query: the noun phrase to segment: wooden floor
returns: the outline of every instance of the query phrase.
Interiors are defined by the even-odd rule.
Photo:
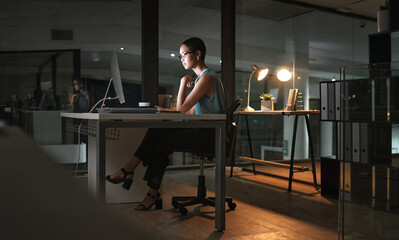
[[[226,229],[223,233],[215,231],[214,224],[214,209],[210,207],[193,206],[188,208],[189,212],[186,216],[181,216],[171,205],[171,196],[192,195],[196,193],[196,189],[198,170],[176,170],[166,172],[161,190],[163,198],[163,210],[135,211],[134,208],[137,203],[127,204],[116,204],[108,205],[108,208],[125,220],[127,224],[153,234],[151,238],[160,239],[293,239],[297,240],[304,239],[337,239],[337,201],[321,197],[319,192],[311,185],[295,182],[293,184],[293,191],[290,195],[286,193],[288,180],[242,171],[237,171],[233,178],[226,178],[227,195],[231,196],[237,204],[236,210],[226,210]],[[214,170],[208,168],[205,172],[208,191],[208,196],[213,196]],[[295,173],[295,178],[311,182],[312,177],[311,172]],[[284,169],[267,170],[284,177],[288,176],[288,170]],[[265,166],[258,166],[258,170],[265,170]]]

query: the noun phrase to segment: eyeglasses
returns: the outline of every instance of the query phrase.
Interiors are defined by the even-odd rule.
[[[180,55],[178,56],[180,60],[183,58],[187,57],[185,56],[191,53],[194,53],[192,52],[183,52],[182,55]]]

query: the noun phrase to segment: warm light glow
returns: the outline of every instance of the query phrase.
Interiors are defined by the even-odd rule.
[[[259,72],[257,80],[260,81],[264,79],[267,75],[269,70],[266,68],[264,69],[263,69]]]
[[[243,108],[243,111],[254,111],[254,109],[249,106],[250,100],[250,87],[251,79],[253,75],[253,74],[257,73],[258,76],[257,79],[259,81],[263,80],[267,75],[268,73],[268,69],[266,68],[260,68],[256,65],[254,65],[253,64],[252,69],[253,70],[249,78],[248,83],[248,90],[247,107]]]
[[[242,109],[242,110],[247,112],[251,111],[255,111],[252,107],[248,106]]]
[[[291,74],[288,70],[284,69],[280,70],[277,74],[277,77],[279,80],[284,82],[290,80],[291,78]]]

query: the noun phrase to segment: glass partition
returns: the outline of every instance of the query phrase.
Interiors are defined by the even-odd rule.
[[[221,0],[212,1],[212,2],[187,1],[183,2],[174,0],[172,1],[159,1],[159,84],[160,88],[157,93],[171,96],[172,104],[176,103],[176,97],[180,83],[180,79],[186,75],[194,75],[193,71],[184,69],[178,57],[181,43],[185,40],[192,37],[200,37],[205,43],[207,50],[205,61],[208,67],[220,73],[221,69]],[[164,104],[162,101],[160,104]]]
[[[61,144],[61,120],[59,111],[73,111],[71,100],[74,93],[74,80],[81,80],[87,96],[89,109],[105,95],[106,89],[111,76],[110,65],[112,52],[116,51],[118,58],[126,99],[126,106],[136,106],[141,96],[141,0],[127,1],[20,1],[4,0],[0,5],[4,8],[0,30],[2,38],[0,49],[0,119],[19,126],[39,144]],[[117,100],[106,101],[106,106],[121,106]],[[116,96],[112,87],[108,96]],[[73,142],[72,136],[67,142]]]
[[[319,81],[331,81],[340,78],[340,67],[344,65],[359,64],[364,64],[368,62],[368,34],[376,32],[376,24],[373,22],[316,10],[312,8],[295,5],[295,0],[291,3],[271,1],[236,0],[236,96],[244,100],[243,107],[247,106],[248,83],[251,72],[251,64],[269,68],[269,76],[261,82],[252,79],[250,94],[250,106],[260,111],[260,94],[270,92],[275,94],[274,110],[281,110],[285,108],[287,102],[289,89],[297,88],[301,94],[303,103],[302,109],[308,110],[319,109]],[[270,160],[286,160],[290,158],[293,118],[269,117],[265,118],[253,116],[249,119],[254,157]],[[320,129],[332,129],[332,125],[324,122],[320,123],[319,116],[310,116],[315,154],[317,158],[321,151],[332,151],[333,145],[319,145],[332,137],[328,130],[321,133]],[[300,120],[299,125],[297,136],[301,140],[297,142],[295,157],[300,159],[309,158],[308,145],[304,122]],[[240,129],[243,129],[237,137],[236,155],[250,156],[245,121],[240,121]],[[287,69],[292,75],[291,79],[285,82],[278,80],[277,73],[282,68]]]
[[[80,57],[70,62],[66,53],[59,56],[57,61],[54,82],[53,63],[46,63],[39,84],[35,73],[27,77],[21,77],[24,72],[32,72],[32,68],[20,61],[20,67],[25,71],[19,71],[10,82],[0,80],[1,89],[19,89],[15,96],[21,99],[26,98],[28,93],[33,94],[38,85],[49,91],[51,83],[60,99],[60,109],[70,109],[70,98],[73,78],[79,75],[92,97],[92,104],[103,97],[110,77],[110,61],[112,51],[116,50],[127,102],[125,106],[136,106],[141,94],[141,1],[75,1],[37,2],[4,0],[2,4],[8,10],[3,13],[0,31],[2,36],[1,51],[52,50],[76,49],[80,51]],[[269,68],[269,76],[261,82],[253,80],[251,85],[250,107],[260,110],[260,94],[270,92],[274,94],[275,110],[283,109],[286,105],[289,89],[298,88],[302,97],[304,109],[319,109],[319,82],[339,78],[339,66],[362,64],[368,63],[368,34],[376,32],[376,22],[325,12],[311,8],[295,5],[295,1],[278,1],[236,0],[236,68],[235,97],[244,99],[243,107],[247,104],[248,84],[252,64]],[[204,39],[208,49],[206,61],[209,67],[221,72],[221,1],[173,1],[159,1],[159,93],[173,105],[181,77],[188,73],[183,69],[177,57],[180,43],[190,37],[197,36]],[[254,141],[253,146],[255,156],[260,157],[263,153],[265,158],[281,160],[289,158],[292,118],[280,122],[277,118],[263,119],[251,117]],[[322,137],[330,138],[320,133],[320,124],[317,116],[312,116],[311,121],[316,157],[321,150],[319,143]],[[237,155],[245,155],[249,153],[245,130],[237,138]],[[297,145],[297,158],[308,158],[308,144],[306,140]],[[282,82],[277,79],[277,71],[285,67],[293,76],[288,82]],[[2,77],[14,69],[12,61],[1,61]],[[11,105],[10,91],[0,95],[0,105]],[[37,14],[32,15],[25,11],[14,14],[19,9],[32,9],[40,9]],[[116,100],[107,102],[108,106],[120,106]],[[73,63],[80,67],[77,72],[71,74]],[[35,57],[42,65],[45,61],[38,53]],[[306,132],[299,132],[299,137],[304,138]]]
[[[399,231],[396,226],[399,219],[399,173],[398,150],[399,101],[397,95],[399,91],[399,62],[351,66],[342,68],[341,97],[344,118],[337,123],[338,129],[338,158],[341,164],[340,202],[339,206],[340,218],[340,237],[346,239],[395,239],[399,237]]]
[[[204,41],[207,49],[205,61],[207,66],[221,74],[221,1],[219,0],[209,2],[191,1],[185,1],[185,2],[173,0],[174,1],[159,1],[159,87],[158,91],[159,97],[159,104],[168,107],[174,107],[176,103],[176,98],[180,84],[180,80],[183,76],[188,75],[194,76],[196,74],[191,70],[185,70],[178,57],[181,43],[185,40],[192,37],[199,37]],[[198,157],[185,153],[174,153],[170,165],[183,165],[198,164]]]

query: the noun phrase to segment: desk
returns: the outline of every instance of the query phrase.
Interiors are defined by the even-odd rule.
[[[83,113],[61,113],[63,129],[63,133],[65,132],[66,118],[94,121],[96,126],[96,153],[95,176],[89,176],[89,178],[93,177],[96,184],[95,191],[100,200],[104,201],[105,197],[105,143],[106,145],[105,133],[107,128],[215,128],[215,154],[216,160],[215,175],[215,227],[219,232],[225,229],[225,154],[226,120],[226,115],[222,114],[206,114],[196,115],[173,113],[137,114]]]
[[[309,120],[309,115],[320,115],[320,110],[304,111],[306,110],[298,111],[286,111],[282,110],[280,111],[254,111],[250,112],[242,111],[236,111],[235,114],[239,116],[244,114],[245,118],[249,144],[250,150],[251,158],[242,158],[248,161],[252,161],[253,165],[253,171],[255,174],[255,167],[254,162],[259,163],[266,162],[264,163],[269,163],[282,166],[281,164],[277,164],[269,161],[262,161],[254,158],[253,154],[252,145],[249,128],[248,115],[254,115],[265,116],[272,115],[291,116],[295,116],[291,152],[290,163],[288,192],[291,192],[292,188],[292,181],[294,170],[296,167],[296,170],[301,170],[293,165],[294,161],[295,149],[296,136],[298,119],[299,116],[303,116],[305,119],[307,130],[308,135],[310,152],[311,156],[312,168],[314,187],[317,188],[317,183],[315,167],[313,145],[311,136],[311,132]],[[234,166],[234,159],[232,164]],[[232,171],[230,175],[232,176]]]

